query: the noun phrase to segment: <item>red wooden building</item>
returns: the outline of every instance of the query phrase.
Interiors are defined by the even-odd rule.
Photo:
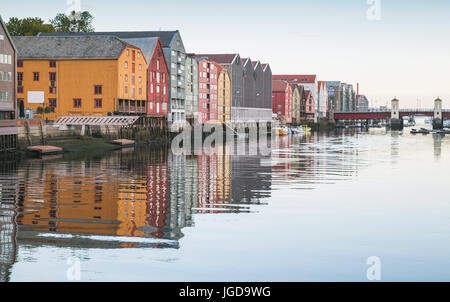
[[[284,117],[286,124],[292,123],[292,100],[293,96],[292,87],[286,81],[278,80],[272,80],[272,112],[278,116]]]
[[[208,60],[204,57],[198,56],[196,58],[199,64],[198,71],[199,69],[198,86],[199,84],[198,115],[198,119],[199,123],[218,123],[218,78],[221,71],[223,67],[219,64],[213,61]]]
[[[306,117],[309,118],[314,118],[315,112],[315,102],[313,94],[310,90],[305,90],[306,100]]]
[[[147,115],[154,116],[168,116],[169,77],[169,70],[161,42],[159,37],[154,37],[152,38],[137,38],[123,39],[128,43],[140,48],[142,51],[148,63],[147,70]]]

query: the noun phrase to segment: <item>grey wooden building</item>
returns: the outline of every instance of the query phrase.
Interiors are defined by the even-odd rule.
[[[16,101],[17,77],[16,65],[17,51],[5,25],[5,24],[0,16],[0,150],[14,149],[16,145],[17,131],[16,115],[17,111]]]
[[[196,59],[194,54],[187,54],[186,57],[186,76],[185,74],[186,84],[185,95],[186,99],[185,103],[186,117],[187,121],[192,125],[198,120],[198,94],[199,94],[198,90],[199,86],[198,77],[199,76],[198,71],[198,62]]]

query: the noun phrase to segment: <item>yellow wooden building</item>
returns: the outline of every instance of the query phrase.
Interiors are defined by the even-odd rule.
[[[12,37],[18,49],[18,92],[17,97],[20,116],[24,117],[28,113],[33,112],[33,117],[55,120],[60,116],[75,115],[103,116],[117,114],[142,114],[146,113],[147,85],[147,63],[142,51],[138,48],[114,36],[60,36],[56,37]],[[43,109],[48,108],[49,113],[37,114],[39,106]]]
[[[224,67],[219,73],[218,82],[218,123],[227,123],[231,121],[231,83],[229,73]]]

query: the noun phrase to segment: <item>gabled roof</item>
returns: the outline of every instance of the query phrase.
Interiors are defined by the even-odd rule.
[[[136,38],[124,39],[122,40],[138,48],[140,48],[149,66],[153,57],[159,41],[159,37],[153,37],[151,38]]]
[[[17,49],[13,40],[12,37],[11,37],[6,25],[3,20],[0,14],[0,23],[6,33],[7,37],[9,40],[13,48],[17,55]]]
[[[260,61],[252,61],[252,64],[255,71],[258,67],[258,65],[261,69],[262,71],[263,69],[262,65]]]
[[[241,58],[242,63],[245,67],[249,61],[251,64],[251,62],[250,58]]]
[[[163,47],[166,48],[170,47],[174,37],[180,32],[177,30],[174,31],[129,31],[107,32],[82,32],[60,33],[39,33],[38,36],[105,36],[105,35],[118,37],[122,39],[147,38],[159,37],[161,41]]]
[[[324,89],[328,89],[327,86],[326,82],[324,81],[318,81],[318,90],[319,92]]]
[[[263,71],[266,72],[267,69],[271,70],[270,65],[267,63],[263,63],[265,64],[262,64]]]
[[[18,58],[41,59],[45,59],[49,58],[56,59],[117,59],[122,53],[126,46],[133,46],[114,36],[52,36],[43,37],[31,36],[15,36],[13,40],[18,50]]]
[[[238,54],[196,54],[196,56],[199,56],[207,58],[209,60],[214,61],[222,65],[228,65],[233,63],[235,59],[240,55]]]
[[[273,79],[282,80],[286,80],[292,82],[296,82],[300,84],[305,83],[315,83],[316,81],[316,75],[272,75]]]
[[[303,90],[305,91],[306,99],[309,99],[310,97],[314,97],[313,96],[310,90]]]

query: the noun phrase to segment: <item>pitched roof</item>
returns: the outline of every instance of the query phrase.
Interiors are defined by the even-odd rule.
[[[316,75],[272,75],[273,79],[284,80],[291,81],[289,82],[306,83],[315,83],[316,79]]]
[[[265,73],[267,69],[270,69],[270,65],[267,63],[263,64],[262,65],[263,70]]]
[[[327,89],[327,83],[324,81],[318,81],[318,91],[321,91],[323,89]]]
[[[242,64],[245,65],[250,59],[251,58],[241,58]]]
[[[98,35],[102,36],[106,35],[111,36],[115,36],[123,39],[146,38],[159,37],[164,48],[170,47],[172,41],[175,35],[179,33],[177,29],[176,31],[129,31],[107,32],[86,32],[56,33],[39,33],[38,36],[98,36]]]
[[[159,37],[154,37],[150,38],[136,38],[124,39],[122,40],[141,49],[142,52],[146,60],[148,65],[150,64],[157,46],[158,44]]]
[[[204,57],[209,60],[214,61],[222,65],[227,65],[233,63],[233,62],[238,55],[239,54],[196,54],[196,56],[199,56]]]
[[[309,99],[307,98],[312,97],[312,94],[310,90],[303,90],[305,91],[306,99]]]
[[[75,58],[84,59],[117,59],[128,44],[124,41],[114,36],[67,36],[51,37],[21,36],[14,36],[13,40],[18,50],[18,58],[33,58],[40,59],[44,58],[61,59],[71,59]]]

